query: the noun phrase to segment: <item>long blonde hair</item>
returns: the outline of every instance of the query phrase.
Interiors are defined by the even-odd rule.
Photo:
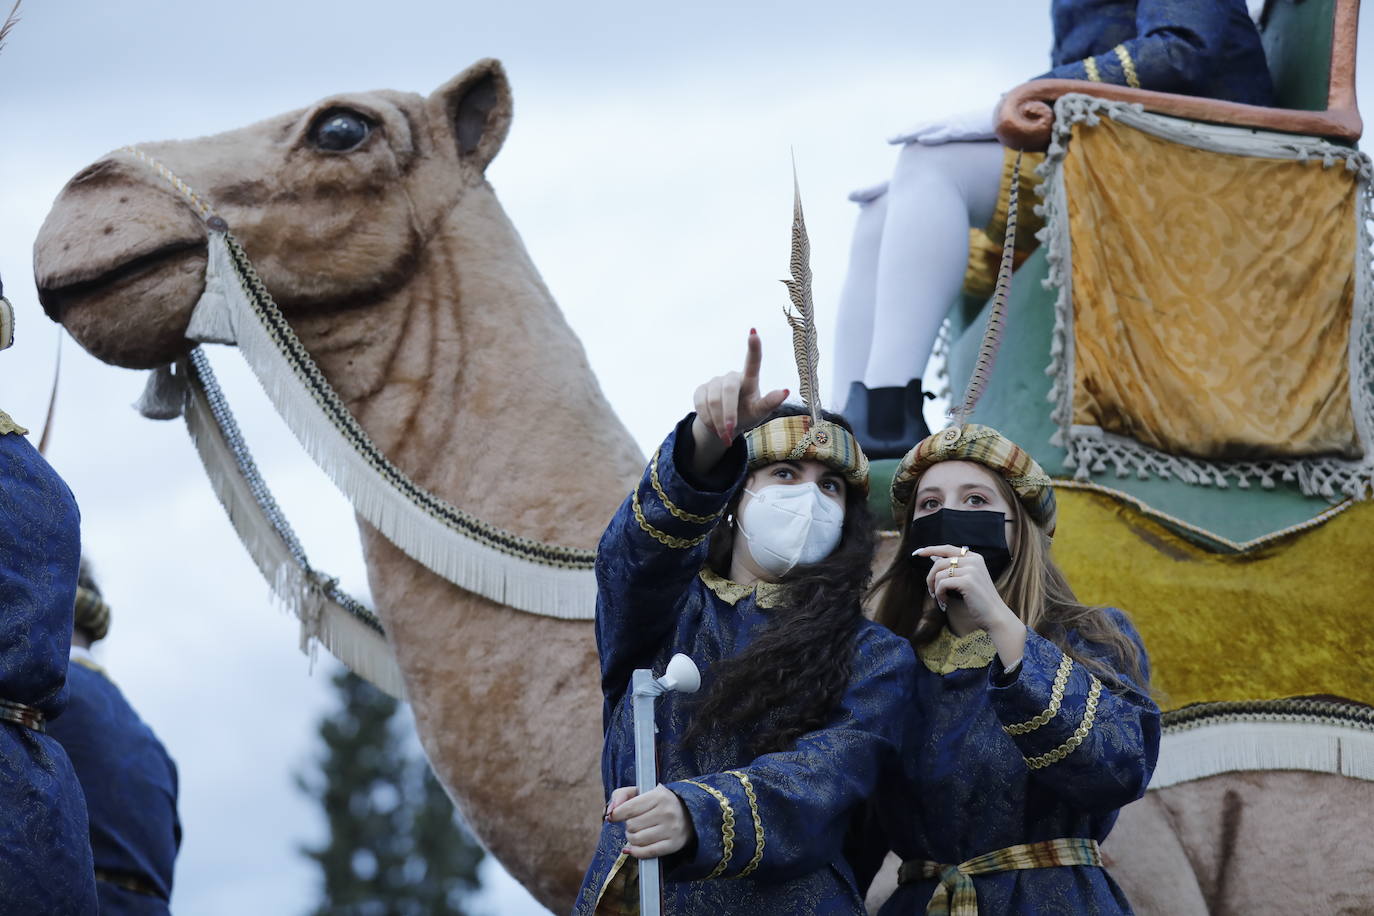
[[[1077,598],[1062,571],[1052,558],[1050,536],[1031,520],[1009,484],[998,474],[993,475],[999,491],[1011,507],[1016,548],[1009,566],[995,584],[1000,596],[1029,629],[1056,644],[1061,650],[1111,685],[1122,686],[1117,672],[1105,662],[1069,645],[1069,632],[1105,651],[1137,685],[1146,690],[1143,660],[1137,644],[1113,622],[1104,608],[1084,605]],[[918,545],[911,543],[911,523],[916,502],[914,495],[905,511],[901,544],[890,566],[874,584],[871,593],[879,595],[875,620],[918,647],[932,641],[944,626],[945,616],[926,589],[925,581],[908,558]]]

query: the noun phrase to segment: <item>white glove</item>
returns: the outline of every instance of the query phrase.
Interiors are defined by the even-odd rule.
[[[889,184],[888,180],[883,182],[853,191],[848,195],[848,199],[853,202],[861,204],[866,204],[876,200],[887,192]]]
[[[919,124],[889,139],[889,144],[902,145],[914,142],[929,146],[939,145],[952,142],[986,141],[995,139],[994,124],[998,106],[988,109],[978,109]]]

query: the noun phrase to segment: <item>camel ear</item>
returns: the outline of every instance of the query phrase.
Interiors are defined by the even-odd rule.
[[[433,93],[428,100],[431,111],[437,116],[442,116],[453,134],[460,162],[471,165],[480,172],[484,170],[502,146],[508,132],[512,116],[512,93],[503,67],[499,61],[488,58],[476,62]]]

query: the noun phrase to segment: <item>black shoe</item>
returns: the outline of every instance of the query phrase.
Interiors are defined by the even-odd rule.
[[[922,391],[919,380],[910,380],[905,387],[886,387],[869,389],[857,380],[851,384],[843,414],[852,425],[861,448],[870,459],[901,458],[917,443],[931,434],[923,416],[923,403],[934,395]]]

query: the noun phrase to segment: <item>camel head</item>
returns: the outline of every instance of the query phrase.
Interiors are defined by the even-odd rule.
[[[334,95],[306,108],[211,137],[143,145],[138,148],[167,167],[230,225],[281,308],[290,316],[360,308],[406,280],[427,240],[474,187],[485,183],[485,169],[505,141],[511,118],[511,92],[502,65],[491,59],[479,61],[428,96],[386,91]],[[35,242],[35,275],[42,307],[98,359],[128,368],[149,368],[175,360],[194,344],[183,335],[204,286],[207,227],[201,212],[168,181],[129,151],[115,151],[79,172],[61,191]]]

